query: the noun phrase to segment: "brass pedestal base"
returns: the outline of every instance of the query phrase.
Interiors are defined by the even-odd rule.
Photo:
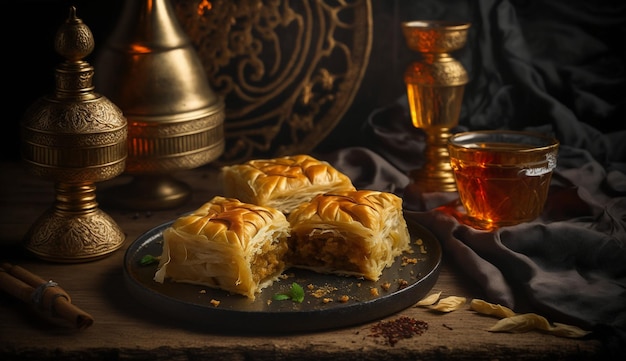
[[[101,193],[100,198],[104,205],[121,209],[142,210],[160,210],[176,208],[184,204],[190,200],[192,195],[192,190],[189,185],[169,175],[136,175],[130,183],[112,187]]]
[[[125,234],[113,219],[107,214],[97,207],[95,199],[95,187],[91,184],[84,184],[74,185],[62,184],[57,187],[57,200],[54,207],[45,212],[33,225],[26,236],[24,243],[25,249],[40,259],[54,262],[67,263],[75,263],[91,261],[105,257],[122,246],[125,239]]]

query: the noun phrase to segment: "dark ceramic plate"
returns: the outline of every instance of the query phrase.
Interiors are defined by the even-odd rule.
[[[215,332],[279,332],[312,331],[351,326],[380,319],[410,307],[425,296],[432,288],[438,277],[442,254],[439,242],[428,230],[413,222],[408,222],[414,253],[408,257],[416,259],[415,263],[407,263],[398,258],[390,268],[385,269],[379,280],[374,282],[353,277],[320,274],[292,268],[284,273],[289,276],[264,289],[253,302],[243,296],[216,289],[195,285],[170,282],[158,283],[153,280],[157,265],[141,266],[140,261],[144,255],[160,255],[162,250],[162,231],[173,223],[167,222],[141,235],[126,251],[124,262],[125,282],[131,294],[140,302],[158,312],[180,321],[192,323]],[[289,300],[276,301],[271,299],[275,294],[288,292],[294,281],[305,289],[305,300],[300,303]],[[211,299],[220,301],[218,306],[211,305]],[[347,302],[341,302],[341,296],[348,296]],[[372,293],[372,287],[378,290],[377,296]],[[418,239],[422,239],[422,245],[416,244]],[[323,291],[330,292],[318,298]],[[333,299],[326,303],[323,298]],[[391,286],[385,291],[385,285]]]

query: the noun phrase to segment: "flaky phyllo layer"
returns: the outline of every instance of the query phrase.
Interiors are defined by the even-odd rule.
[[[269,159],[251,160],[242,164],[222,167],[222,173],[225,196],[236,198],[244,202],[275,208],[285,213],[289,213],[303,202],[311,200],[315,195],[323,193],[347,190],[355,190],[349,177],[343,174],[326,162],[318,160],[308,155],[295,155]]]
[[[203,285],[221,289],[246,296],[251,299],[264,288],[272,284],[285,269],[284,255],[287,250],[287,239],[290,233],[290,227],[284,214],[273,208],[244,203],[236,199],[217,196],[190,214],[179,218],[163,232],[163,252],[154,280],[161,283],[166,279],[178,282]]]
[[[370,280],[378,280],[385,268],[391,266],[397,256],[410,249],[410,237],[402,211],[402,200],[394,194],[368,190],[329,193],[319,195],[295,209],[288,217],[291,227],[291,235],[289,243],[288,262],[290,266],[310,269],[319,272],[363,277]]]

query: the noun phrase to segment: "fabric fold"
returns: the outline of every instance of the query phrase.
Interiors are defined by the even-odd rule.
[[[406,215],[430,229],[441,242],[445,257],[482,288],[487,301],[503,304],[518,312],[533,311],[540,313],[552,322],[563,322],[591,328],[609,338],[614,345],[626,345],[626,130],[624,126],[626,77],[623,47],[617,46],[605,34],[623,32],[626,16],[626,6],[615,6],[614,1],[602,1],[591,8],[587,2],[558,0],[538,2],[484,0],[457,3],[467,7],[465,16],[471,23],[467,46],[454,56],[464,64],[470,78],[465,90],[459,124],[452,132],[483,129],[509,129],[538,131],[555,135],[560,142],[557,166],[552,178],[548,201],[541,216],[534,221],[489,232],[475,230],[459,221],[459,207],[456,193],[423,193],[406,175],[424,165],[425,132],[412,126],[406,96],[399,96],[397,101],[371,112],[361,127],[365,148],[344,148],[328,156],[332,164],[355,180],[358,187],[391,191],[403,197]],[[425,0],[442,16],[466,8],[449,5],[447,9],[434,0]],[[407,1],[407,16],[419,16],[409,12],[418,6]]]
[[[455,215],[459,207],[456,192],[420,194],[418,203],[408,177],[375,152],[365,148],[346,148],[323,158],[358,182],[356,187],[400,193],[405,201],[405,216],[427,227],[441,243],[445,258],[483,290],[485,301],[504,305],[519,313],[533,312],[541,314],[552,322],[572,324],[590,330],[602,330],[619,339],[625,336],[626,324],[626,196],[610,197],[601,192],[606,175],[604,168],[585,158],[580,159],[584,164],[577,168],[561,169],[565,175],[556,178],[549,193],[548,204],[541,217],[534,221],[492,231],[477,230],[460,222]]]

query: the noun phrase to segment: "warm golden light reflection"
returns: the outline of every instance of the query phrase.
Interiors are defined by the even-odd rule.
[[[151,51],[151,49],[150,48],[140,44],[130,44],[131,50],[134,53],[150,53]]]
[[[210,1],[206,0],[201,0],[197,8],[197,12],[199,16],[203,16],[205,13],[206,12],[211,10],[212,8],[212,4]]]

